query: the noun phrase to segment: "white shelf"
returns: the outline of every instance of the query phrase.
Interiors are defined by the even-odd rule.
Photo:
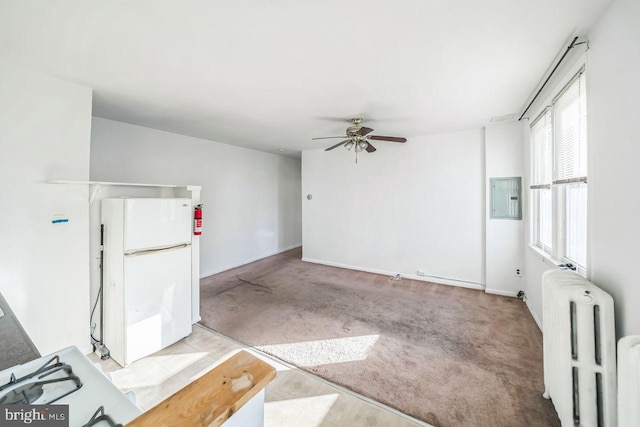
[[[187,187],[194,187],[192,186],[182,186],[174,185],[154,184],[132,183],[109,182],[93,181],[61,180],[46,180],[46,183],[53,184],[74,184],[97,185],[125,186],[155,187],[166,187],[170,188]]]
[[[195,191],[199,193],[201,186],[188,185],[184,186],[174,185],[152,184],[134,183],[109,182],[95,181],[64,180],[46,180],[45,182],[49,184],[61,184],[84,185],[88,185],[93,186],[92,189],[89,200],[90,205],[93,202],[101,186],[117,186],[140,187],[167,188],[184,188],[188,191],[194,192]]]

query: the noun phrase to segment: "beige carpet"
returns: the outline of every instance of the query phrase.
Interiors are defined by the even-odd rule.
[[[298,249],[203,279],[201,283],[201,316],[204,325],[329,380],[436,426],[558,426],[559,421],[551,403],[543,399],[542,336],[525,306],[517,299],[486,294],[480,291],[410,280],[391,281],[385,276],[301,262]]]

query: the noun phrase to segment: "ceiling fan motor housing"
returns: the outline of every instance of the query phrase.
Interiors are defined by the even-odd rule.
[[[355,136],[359,132],[362,127],[360,124],[362,122],[362,118],[352,118],[351,121],[355,124],[347,128],[346,132],[347,136]]]
[[[350,137],[357,135],[360,130],[363,127],[355,125],[347,128],[346,132],[347,136],[352,136]]]

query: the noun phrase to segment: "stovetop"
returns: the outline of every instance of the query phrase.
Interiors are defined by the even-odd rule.
[[[10,380],[5,384],[0,386],[0,404],[51,404],[81,389],[83,384],[78,376],[74,374],[71,365],[60,361],[60,356],[56,355],[36,370],[21,377],[17,377],[14,372],[10,376]]]
[[[47,356],[41,357],[30,362],[0,371],[0,404],[69,404],[69,427],[80,427],[85,425],[94,417],[101,422],[96,426],[109,425],[108,421],[118,424],[125,424],[138,416],[142,412],[114,385],[75,347],[70,347]]]

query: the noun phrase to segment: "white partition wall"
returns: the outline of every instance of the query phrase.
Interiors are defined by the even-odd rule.
[[[105,119],[94,117],[92,129],[91,166],[91,179],[102,181],[137,182],[202,186],[200,198],[203,207],[203,231],[198,243],[201,251],[200,274],[203,277],[301,245],[300,159],[267,153]]]
[[[89,176],[89,159],[92,92],[90,88],[15,66],[0,59],[0,290],[40,352],[46,354],[74,344],[87,352],[91,350],[89,338],[89,268],[88,187],[83,185],[58,186],[47,184],[45,180],[57,178],[87,180]]]
[[[482,129],[409,139],[406,144],[383,142],[376,144],[377,151],[373,154],[361,153],[356,165],[354,152],[340,148],[327,152],[321,149],[303,152],[303,255],[305,260],[389,274],[399,273],[404,276],[480,289],[484,288],[484,172],[484,133]]]
[[[525,269],[524,251],[525,233],[524,219],[492,219],[490,213],[490,179],[505,177],[525,177],[525,172],[522,147],[524,143],[523,139],[525,122],[515,122],[490,124],[485,127],[485,165],[486,198],[485,209],[486,231],[485,235],[486,265],[486,292],[510,296],[516,296],[519,291],[525,288],[524,277],[527,273]],[[521,204],[526,194],[526,189],[521,188]]]

